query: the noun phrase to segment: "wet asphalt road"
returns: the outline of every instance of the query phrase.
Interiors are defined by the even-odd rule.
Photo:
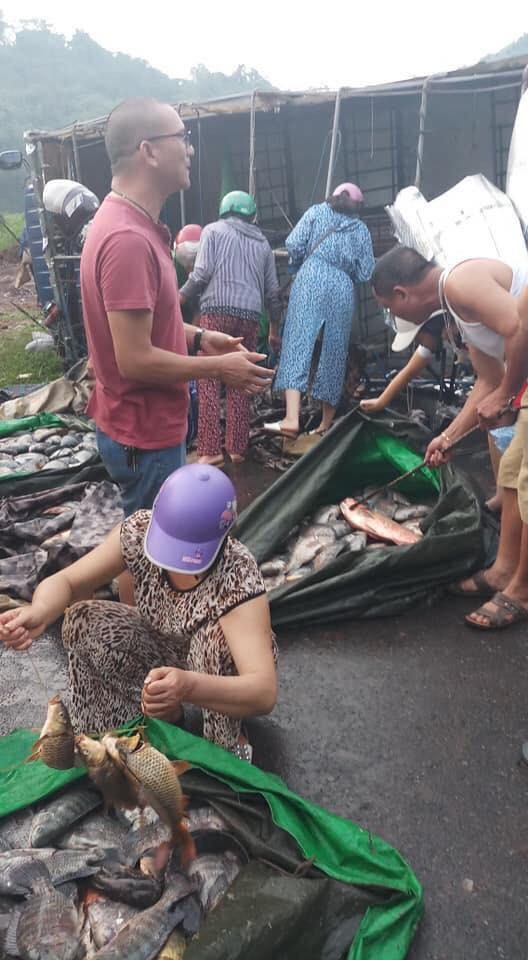
[[[528,955],[528,924],[526,906],[528,891],[528,767],[519,766],[521,741],[528,736],[526,689],[527,627],[520,625],[504,633],[484,634],[467,629],[462,615],[473,607],[468,601],[447,597],[431,608],[421,607],[398,617],[372,621],[348,621],[330,628],[281,632],[280,701],[272,717],[251,722],[250,732],[261,766],[282,776],[293,790],[373,831],[395,846],[411,865],[425,889],[425,916],[408,957],[412,960],[524,960]],[[4,653],[0,660],[0,733],[18,726],[41,726],[46,695],[26,654]],[[55,631],[33,646],[32,662],[51,692],[65,687],[64,657]],[[244,466],[235,477],[241,501],[246,503],[276,474]],[[488,488],[484,457],[476,455],[466,463]]]

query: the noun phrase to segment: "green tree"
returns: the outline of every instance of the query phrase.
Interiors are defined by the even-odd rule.
[[[172,78],[140,59],[121,53],[114,54],[104,48],[83,31],[77,31],[70,40],[56,32],[42,19],[24,20],[16,30],[5,21],[0,10],[0,88],[2,92],[0,103],[0,149],[23,148],[23,131],[31,129],[56,129],[73,122],[104,116],[121,100],[130,96],[152,96],[169,102],[196,101],[258,89],[270,89],[271,85],[253,69],[242,65],[230,75],[210,71],[203,63],[194,68],[189,79]],[[0,210],[17,211],[22,209],[23,173],[0,173]]]

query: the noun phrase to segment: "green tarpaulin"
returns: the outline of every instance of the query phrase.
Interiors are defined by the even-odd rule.
[[[61,427],[65,425],[63,419],[58,415],[50,413],[40,413],[22,418],[10,420],[0,420],[0,438],[4,438],[20,432],[33,430],[44,427]]]
[[[347,954],[348,960],[404,960],[423,911],[422,889],[411,869],[395,849],[366,830],[303,799],[287,788],[281,779],[235,758],[227,752],[168,723],[147,719],[146,734],[151,743],[171,758],[182,759],[226,785],[243,801],[245,795],[260,795],[269,807],[274,823],[294,839],[304,858],[333,880],[371,890],[383,895],[384,899],[368,905]],[[20,766],[28,755],[36,733],[26,730],[18,730],[0,739],[0,797],[0,815],[4,816],[34,803],[82,776],[83,770],[53,771],[39,761]],[[258,950],[251,955],[277,958],[274,954],[264,954]],[[219,955],[208,951],[208,958]]]
[[[448,465],[439,471],[424,469],[397,488],[413,501],[433,503],[434,509],[423,525],[426,535],[412,546],[393,546],[357,554],[343,554],[318,571],[275,589],[270,595],[274,626],[327,623],[348,617],[373,617],[398,613],[419,602],[437,597],[443,585],[458,579],[479,568],[489,547],[478,497],[469,479],[454,466]],[[416,422],[389,412],[373,420],[353,410],[243,512],[233,531],[261,562],[280,552],[293,527],[321,505],[333,503],[362,492],[365,487],[390,481],[420,463],[430,434]]]

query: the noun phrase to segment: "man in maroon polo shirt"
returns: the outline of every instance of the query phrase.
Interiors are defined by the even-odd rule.
[[[102,203],[91,225],[81,258],[81,284],[85,330],[96,383],[87,410],[96,422],[98,449],[110,475],[120,486],[126,516],[140,508],[150,508],[163,480],[184,463],[189,380],[216,377],[228,385],[254,394],[270,384],[273,372],[255,365],[264,356],[246,351],[240,339],[183,323],[167,228],[158,221],[161,209],[169,194],[190,187],[189,172],[193,152],[181,119],[171,106],[148,98],[123,101],[109,116],[104,140],[113,170],[112,190]]]

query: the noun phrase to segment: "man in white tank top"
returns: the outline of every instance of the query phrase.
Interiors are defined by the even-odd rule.
[[[398,316],[419,326],[438,305],[448,309],[466,343],[478,379],[463,408],[447,429],[429,444],[425,455],[431,466],[438,466],[448,459],[447,448],[467,430],[479,422],[484,430],[498,425],[500,413],[517,393],[528,375],[528,264],[512,267],[501,261],[480,259],[464,261],[445,271],[410,248],[396,247],[378,261],[372,279],[375,295],[380,305]],[[514,439],[501,460],[498,482],[504,489],[500,542],[496,559],[492,566],[457,585],[456,592],[463,595],[489,598],[487,603],[465,618],[468,625],[481,629],[499,629],[528,618],[528,389],[523,397]]]
[[[381,306],[401,318],[420,326],[436,309],[447,308],[468,348],[477,381],[464,406],[445,432],[432,440],[426,452],[426,459],[433,467],[447,462],[446,448],[480,420],[483,428],[495,427],[498,415],[518,391],[528,372],[528,334],[519,329],[516,299],[528,281],[528,256],[525,264],[513,268],[500,260],[482,259],[467,260],[452,266],[445,271],[433,261],[428,261],[413,249],[398,245],[378,260],[372,276],[372,285],[376,299]]]

